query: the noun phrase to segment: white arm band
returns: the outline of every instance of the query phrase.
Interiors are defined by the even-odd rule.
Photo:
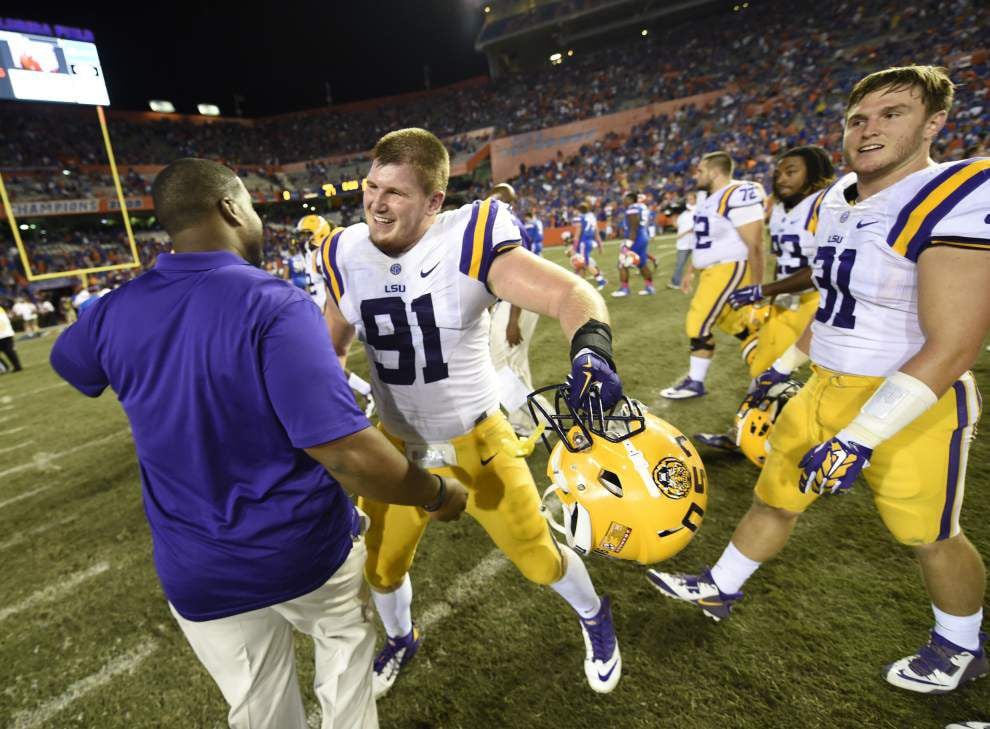
[[[789,374],[809,360],[809,355],[798,348],[796,344],[792,344],[772,365],[773,369],[783,374]]]
[[[366,397],[371,393],[371,384],[352,372],[348,377],[348,384],[352,390],[356,391],[359,394]]]
[[[892,437],[934,405],[938,399],[930,387],[920,380],[908,374],[898,371],[886,379],[862,408],[858,416],[836,436],[841,440],[851,440],[872,449],[884,441]]]

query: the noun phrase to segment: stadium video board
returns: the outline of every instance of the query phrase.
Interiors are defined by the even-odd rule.
[[[90,32],[56,27],[60,31],[72,30],[74,33],[43,34],[46,30],[51,33],[48,25],[0,19],[0,48],[0,99],[58,102],[105,106],[109,105],[108,93],[96,46]]]

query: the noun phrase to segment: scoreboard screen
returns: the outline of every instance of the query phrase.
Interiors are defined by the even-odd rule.
[[[0,99],[60,102],[105,106],[109,105],[108,93],[95,42],[50,36],[16,30],[6,30],[0,25]]]

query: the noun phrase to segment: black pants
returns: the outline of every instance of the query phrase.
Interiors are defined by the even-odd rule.
[[[8,337],[0,339],[0,353],[6,356],[12,366],[14,371],[18,371],[22,369],[22,367],[18,356],[14,348],[14,337]]]

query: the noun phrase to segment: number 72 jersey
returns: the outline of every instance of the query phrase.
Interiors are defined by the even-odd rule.
[[[444,442],[470,431],[479,417],[499,407],[496,377],[490,354],[488,307],[497,300],[487,287],[487,274],[495,256],[520,245],[521,235],[507,207],[490,198],[441,214],[420,241],[400,256],[387,256],[371,242],[366,223],[355,224],[330,236],[321,246],[321,266],[330,296],[364,345],[371,367],[371,385],[380,417],[388,433],[410,443]]]
[[[813,281],[820,293],[820,307],[812,324],[811,361],[833,370],[865,376],[889,376],[920,351],[925,339],[918,315],[917,260],[927,248],[943,246],[984,250],[990,256],[990,157],[938,164],[912,174],[854,206],[850,201],[856,198],[856,174],[850,173],[829,188],[821,203],[815,239],[817,247],[813,264]]]

